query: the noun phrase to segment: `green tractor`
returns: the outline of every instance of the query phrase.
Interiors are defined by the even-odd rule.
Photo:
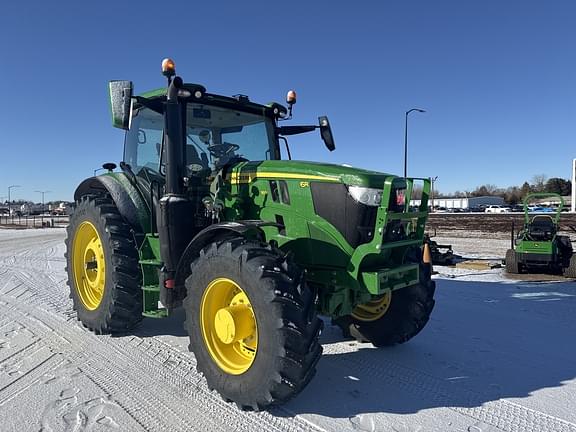
[[[423,262],[422,247],[430,186],[429,180],[407,178],[338,165],[280,159],[282,143],[290,160],[287,136],[318,130],[329,151],[335,148],[328,118],[319,116],[319,125],[280,125],[291,117],[296,94],[288,92],[287,107],[277,103],[256,104],[243,95],[231,97],[208,93],[202,85],[184,83],[175,73],[174,63],[167,58],[162,64],[168,87],[135,96],[131,81],[112,81],[109,85],[113,125],[126,130],[123,161],[117,173],[114,164],[104,164],[109,172],[83,181],[75,191],[76,209],[70,221],[66,243],[68,277],[73,305],[83,325],[98,334],[128,332],[145,317],[162,318],[181,305],[185,309],[189,346],[209,386],[243,409],[259,409],[284,402],[302,390],[312,378],[323,349],[318,340],[323,324],[318,314],[331,318],[347,335],[382,347],[406,342],[420,332],[429,319],[435,300],[430,264]],[[410,207],[410,198],[417,193],[421,200],[419,208]]]
[[[506,272],[516,274],[524,272],[540,272],[562,274],[567,277],[576,278],[576,254],[574,254],[570,238],[559,234],[559,223],[561,212],[564,206],[564,200],[560,195],[553,193],[534,193],[526,196],[524,200],[524,227],[516,236],[514,230],[514,225],[512,225],[511,242],[511,248],[507,251],[505,260]],[[549,207],[542,207],[534,208],[531,204],[543,199],[554,200],[558,205],[555,210]]]

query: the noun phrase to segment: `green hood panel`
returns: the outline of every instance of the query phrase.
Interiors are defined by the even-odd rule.
[[[242,182],[257,177],[288,179],[299,179],[303,181],[316,181],[337,182],[352,185],[379,188],[382,188],[385,178],[392,176],[389,174],[346,166],[341,165],[306,161],[267,160],[258,162],[243,162],[235,166],[232,171],[233,180],[238,179]]]

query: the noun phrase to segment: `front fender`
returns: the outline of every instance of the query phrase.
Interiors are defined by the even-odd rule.
[[[78,186],[74,194],[74,198],[77,203],[84,195],[92,195],[109,194],[115,203],[120,213],[133,229],[140,233],[150,232],[150,213],[147,204],[137,189],[129,180],[125,173],[110,173],[86,179]]]
[[[175,278],[176,286],[180,287],[184,286],[184,282],[190,271],[190,265],[199,255],[201,250],[209,244],[218,240],[233,237],[243,237],[260,241],[265,241],[265,235],[261,228],[264,226],[279,225],[273,222],[268,222],[260,220],[247,220],[241,221],[225,222],[211,225],[205,228],[196,235],[190,242],[181,257],[178,264]]]

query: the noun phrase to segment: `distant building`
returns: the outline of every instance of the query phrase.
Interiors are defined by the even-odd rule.
[[[42,204],[36,204],[31,202],[27,202],[19,206],[19,211],[24,215],[39,215],[43,212],[43,208]]]
[[[433,202],[434,208],[442,207],[448,209],[453,209],[455,208],[460,209],[479,208],[480,206],[493,205],[504,205],[504,198],[497,196],[483,196],[479,197],[445,198],[434,198]],[[415,206],[419,206],[421,201],[419,200],[411,200],[411,205]],[[431,200],[428,205],[432,205]]]

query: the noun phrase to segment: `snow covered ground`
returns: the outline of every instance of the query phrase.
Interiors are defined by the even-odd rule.
[[[495,431],[576,431],[576,319],[576,282],[551,280],[540,282],[509,279],[502,274],[502,269],[473,270],[436,267],[437,303],[430,322],[423,332],[407,344],[387,349],[374,349],[369,345],[343,340],[339,331],[328,323],[322,337],[324,356],[319,362],[317,375],[303,393],[284,406],[263,413],[242,412],[207,389],[203,379],[196,373],[194,356],[187,351],[188,340],[182,328],[183,314],[179,311],[164,321],[147,319],[130,337],[97,336],[80,327],[71,308],[64,269],[63,229],[19,231],[0,230],[0,431],[311,431],[442,431],[490,432]],[[498,259],[504,257],[508,239],[435,238],[440,243],[452,243],[455,252],[467,257]]]

